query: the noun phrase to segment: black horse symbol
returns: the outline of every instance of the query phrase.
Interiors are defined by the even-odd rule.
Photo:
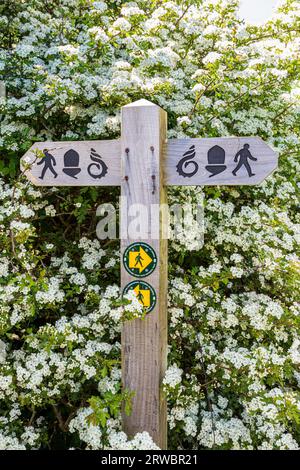
[[[253,161],[257,161],[257,158],[253,157],[250,151],[249,152],[250,145],[248,144],[244,144],[243,149],[239,150],[234,159],[234,162],[237,163],[239,157],[239,161],[237,166],[232,172],[235,177],[238,170],[244,165],[247,170],[249,177],[255,176],[255,175],[252,171],[249,163],[248,160],[249,159]]]
[[[53,166],[56,166],[56,161],[54,157],[48,151],[48,149],[44,149],[43,151],[44,155],[37,164],[37,165],[41,165],[44,164],[44,168],[43,168],[41,176],[39,178],[43,180],[46,172],[49,169],[52,173],[54,176],[55,179],[58,175],[54,169]]]
[[[197,172],[199,168],[199,166],[197,162],[196,161],[192,161],[193,157],[194,159],[196,154],[195,149],[195,145],[192,145],[184,154],[182,159],[180,160],[176,166],[177,172],[178,172],[180,176],[186,177],[190,177],[194,176]],[[188,172],[185,171],[189,165],[193,165],[194,169],[192,171]]]
[[[92,163],[88,166],[87,170],[90,176],[95,179],[105,177],[108,171],[108,167],[102,159],[100,155],[96,153],[96,152],[92,147],[90,156],[91,160],[96,163]],[[94,166],[98,169],[96,170],[101,170],[100,173],[96,173],[96,174],[91,171]]]

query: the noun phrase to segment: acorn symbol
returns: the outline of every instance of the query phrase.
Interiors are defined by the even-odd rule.
[[[64,154],[64,165],[63,172],[69,176],[73,177],[73,178],[77,179],[76,176],[81,170],[81,168],[79,168],[79,154],[75,150],[71,149]]]
[[[205,166],[208,172],[213,173],[209,176],[212,177],[226,170],[226,165],[224,165],[225,161],[225,150],[219,146],[217,145],[213,147],[208,151],[208,161],[209,165]]]

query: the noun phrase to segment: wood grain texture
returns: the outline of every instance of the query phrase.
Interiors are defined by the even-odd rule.
[[[122,177],[121,194],[123,198],[121,210],[121,260],[127,246],[136,241],[144,241],[153,247],[158,257],[158,263],[154,272],[142,280],[150,284],[156,291],[158,298],[155,309],[147,314],[145,320],[134,320],[126,323],[123,328],[122,335],[122,371],[123,387],[135,392],[132,413],[129,417],[123,414],[124,431],[130,436],[142,431],[148,431],[159,447],[165,450],[167,446],[167,413],[166,400],[162,391],[162,382],[167,364],[167,240],[161,240],[162,221],[160,221],[159,203],[166,202],[166,192],[162,183],[163,179],[162,170],[162,149],[166,138],[167,120],[167,115],[161,108],[144,100],[140,100],[122,108]],[[132,238],[127,232],[127,228],[130,221],[129,213],[131,204],[143,204],[148,211],[149,226],[141,239]],[[130,282],[135,279],[121,265],[121,279],[122,289]],[[151,175],[155,175],[155,191],[153,195],[153,179]],[[127,155],[125,149],[130,149]]]
[[[21,169],[24,171],[24,165],[30,165],[30,169],[25,172],[28,179],[34,184],[38,186],[119,186],[121,182],[120,170],[121,162],[120,163],[121,147],[120,140],[109,140],[105,141],[81,141],[41,142],[35,143],[26,153],[21,160]],[[73,149],[79,154],[79,168],[82,170],[77,174],[75,178],[64,173],[64,156],[67,151]],[[48,169],[44,175],[44,179],[40,179],[44,164],[39,164],[42,158],[38,158],[34,152],[37,149],[41,151],[45,149],[55,158],[57,164],[53,168],[58,176],[55,178],[53,173]],[[91,149],[101,156],[101,160],[108,166],[106,176],[99,178],[92,178],[88,172],[88,169],[91,164],[95,165],[91,169],[92,174],[99,174],[101,170],[96,167],[97,162],[91,159]]]
[[[249,137],[233,138],[229,137],[227,138],[180,139],[170,139],[164,147],[165,161],[165,184],[170,185],[197,185],[202,186],[211,185],[256,185],[260,183],[278,167],[278,154],[273,150],[259,137]],[[193,159],[198,165],[198,171],[193,177],[187,177],[181,176],[178,172],[176,167],[182,158],[184,154],[193,144],[195,147],[195,158]],[[211,173],[205,167],[209,165],[208,160],[208,150],[217,145],[225,150],[225,171],[211,176]],[[255,176],[249,177],[245,166],[241,167],[236,176],[232,173],[238,164],[234,160],[238,151],[242,149],[245,144],[250,144],[249,150],[253,157],[257,158],[257,161],[248,160]],[[191,173],[194,167],[192,163],[185,167],[186,171]]]

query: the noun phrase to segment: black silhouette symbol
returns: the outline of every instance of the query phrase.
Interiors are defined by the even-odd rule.
[[[136,257],[135,259],[136,263],[135,264],[135,268],[139,263],[142,268],[143,266],[142,261],[144,260],[141,255],[140,252]]]
[[[209,165],[206,166],[207,171],[211,172],[210,178],[226,170],[226,165],[224,165],[225,161],[225,150],[219,146],[217,145],[213,147],[208,151],[208,161]]]
[[[43,168],[41,176],[38,178],[43,179],[48,168],[51,171],[54,176],[55,179],[58,175],[54,169],[53,166],[56,166],[56,161],[54,157],[49,153],[47,149],[45,149],[43,150],[44,156],[37,163],[37,165],[41,165],[44,164],[44,168]]]
[[[81,168],[79,168],[79,154],[75,150],[71,149],[64,154],[64,165],[63,172],[69,176],[73,177],[73,178],[77,179],[76,176],[81,170]]]
[[[92,163],[89,165],[87,170],[90,176],[95,179],[105,177],[108,171],[108,167],[102,159],[100,155],[96,153],[96,152],[92,147],[90,156],[91,160],[96,163]],[[101,170],[100,173],[92,173],[92,167],[96,166],[97,170]]]
[[[177,172],[178,172],[180,176],[186,177],[190,177],[194,176],[197,172],[199,168],[199,166],[197,162],[191,160],[196,157],[195,156],[196,154],[194,145],[192,145],[184,154],[182,159],[180,160],[176,166]],[[183,171],[190,165],[194,165],[193,166],[194,169],[190,172]]]
[[[137,296],[137,298],[144,306],[144,296],[141,292],[140,290]]]
[[[255,176],[255,175],[252,171],[249,163],[248,160],[249,159],[253,161],[257,161],[257,158],[253,157],[250,151],[249,152],[250,145],[248,144],[244,144],[243,149],[239,150],[234,159],[234,162],[238,164],[236,168],[232,172],[235,177],[238,170],[244,165],[247,170],[249,177]],[[239,158],[239,162],[238,162],[238,158]]]

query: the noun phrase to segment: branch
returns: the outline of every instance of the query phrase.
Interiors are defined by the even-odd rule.
[[[185,15],[188,11],[191,5],[188,5],[186,9],[184,10],[182,14],[175,23],[174,25],[175,27],[178,26],[178,25],[181,20]]]
[[[61,414],[57,406],[58,405],[52,405],[53,410],[56,418],[58,422],[59,427],[62,432],[66,432],[66,426]]]

